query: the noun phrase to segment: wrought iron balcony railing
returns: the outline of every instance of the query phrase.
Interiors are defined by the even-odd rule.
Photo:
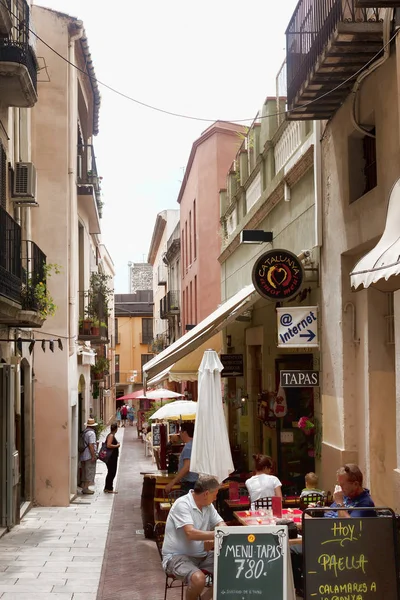
[[[90,341],[99,344],[109,344],[108,327],[108,308],[106,299],[101,292],[88,292],[80,292],[80,308],[83,315],[80,319],[79,326],[79,332],[78,339],[84,341]],[[82,305],[84,306],[82,312]]]
[[[40,248],[32,241],[26,240],[22,242],[22,308],[26,310],[43,311],[42,300],[45,296],[46,292],[46,256]]]
[[[177,291],[169,291],[160,301],[160,318],[165,319],[171,316],[180,314],[180,293]]]
[[[338,84],[348,79],[353,74],[368,63],[373,55],[382,48],[382,26],[383,8],[360,8],[357,0],[299,0],[286,31],[287,47],[287,92],[289,109],[302,105],[325,92],[324,83]],[[343,93],[329,97],[330,104],[335,104],[334,99],[338,100],[335,110],[343,99]],[[301,118],[301,110],[295,112],[292,118]],[[343,92],[348,93],[351,82]]]
[[[0,206],[0,295],[21,304],[22,271],[21,258],[21,228],[13,218],[9,215],[5,209]]]
[[[101,191],[101,182],[102,178],[99,176],[96,163],[96,159],[93,145],[87,144],[86,145],[78,144],[78,151],[77,155],[78,159],[77,171],[78,175],[77,179],[78,181],[78,185],[83,185],[92,186],[95,195],[98,212],[100,217],[102,212]]]

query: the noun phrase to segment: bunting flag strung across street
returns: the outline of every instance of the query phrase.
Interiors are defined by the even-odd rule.
[[[24,339],[20,337],[16,339],[0,339],[0,342],[15,342],[18,351],[22,356],[23,343],[29,343],[28,351],[29,349],[29,355],[33,352],[36,342],[41,343],[41,347],[44,353],[46,350],[46,344],[48,341],[50,351],[54,353],[55,347],[55,340],[51,339],[50,340],[46,339]],[[61,338],[56,339],[59,350],[63,351],[63,344]]]

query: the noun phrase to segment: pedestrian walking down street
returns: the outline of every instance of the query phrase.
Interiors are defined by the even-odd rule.
[[[118,427],[122,426],[121,425],[121,411],[119,407],[116,412],[116,419]]]
[[[133,426],[134,418],[134,410],[133,406],[130,406],[128,410],[128,418],[130,426]]]
[[[112,423],[110,432],[107,436],[106,441],[106,445],[108,449],[112,449],[111,455],[107,462],[107,474],[105,482],[104,493],[119,493],[113,489],[113,485],[114,479],[116,474],[118,461],[120,444],[116,438],[115,435],[118,429],[117,423]]]
[[[122,428],[123,427],[125,427],[128,413],[128,409],[127,405],[123,405],[121,408]]]
[[[84,434],[85,450],[81,453],[80,458],[82,473],[81,477],[82,481],[82,494],[94,494],[93,490],[89,489],[89,486],[94,484],[96,469],[96,433],[94,428],[98,425],[93,418],[89,418],[86,424],[86,428]]]

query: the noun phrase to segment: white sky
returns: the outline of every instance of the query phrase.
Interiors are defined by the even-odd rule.
[[[231,120],[253,118],[266,96],[275,94],[275,77],[285,57],[285,30],[298,0],[204,0],[196,3],[190,0],[121,0],[117,2],[102,0],[34,0],[34,3],[68,13],[83,20],[88,38],[97,78],[128,95],[152,105],[176,112],[205,118]],[[180,208],[176,201],[192,143],[210,123],[187,120],[160,114],[118,96],[100,85],[102,104],[100,115],[100,132],[95,141],[98,169],[103,179],[104,206],[102,223],[103,239],[114,261],[117,273],[115,283],[116,293],[128,293],[128,261],[139,262],[146,260],[157,213],[166,208]]]

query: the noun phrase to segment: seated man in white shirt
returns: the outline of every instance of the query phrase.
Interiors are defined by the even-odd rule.
[[[216,526],[225,524],[212,504],[216,499],[219,487],[217,479],[211,476],[202,476],[197,480],[193,489],[175,501],[169,513],[166,524],[164,541],[162,550],[163,558],[163,567],[166,572],[184,580],[187,584],[186,600],[196,600],[200,595],[202,600],[210,600],[212,596],[212,587],[208,588],[201,597],[207,579],[203,570],[213,574],[214,560],[214,554],[212,550],[214,541],[214,530]]]

